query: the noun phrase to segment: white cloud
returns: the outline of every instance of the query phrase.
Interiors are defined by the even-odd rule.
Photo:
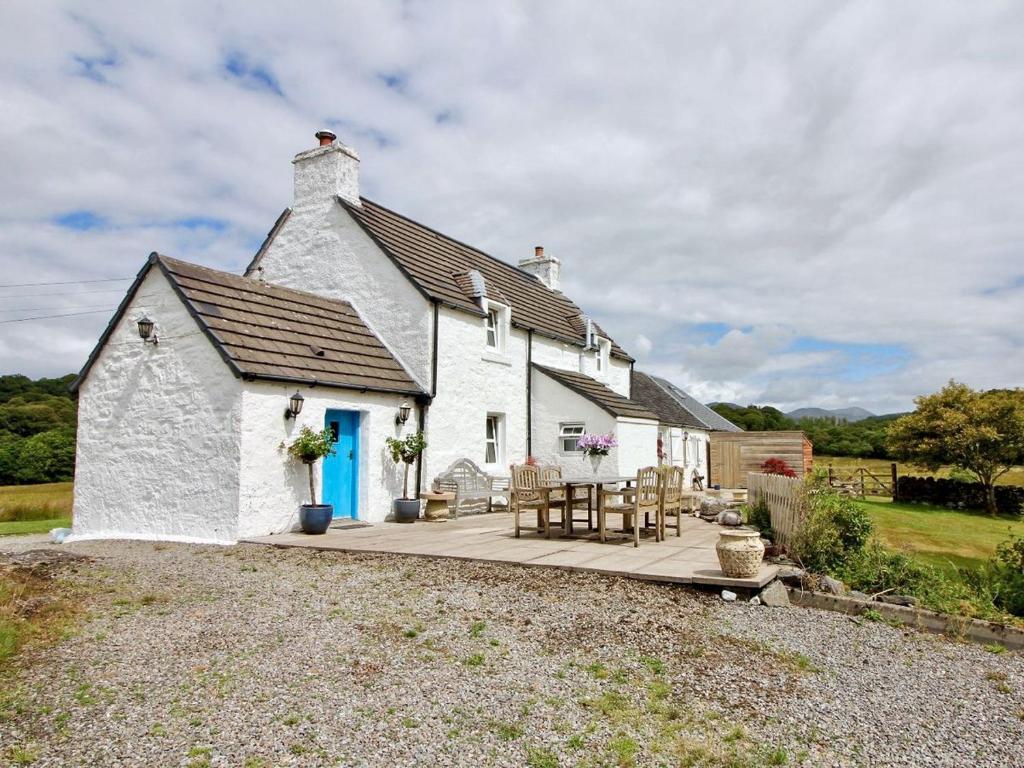
[[[564,288],[618,340],[632,340],[645,368],[665,372],[704,398],[901,408],[954,375],[976,386],[1013,386],[1024,380],[1024,286],[992,292],[1024,275],[1019,253],[1024,245],[1024,82],[1024,8],[1013,4],[798,4],[753,10],[744,3],[606,6],[583,4],[312,3],[302,7],[189,3],[163,5],[39,3],[6,6],[0,30],[0,161],[0,270],[22,282],[131,275],[153,249],[224,268],[243,265],[291,195],[291,155],[313,144],[312,133],[329,120],[362,154],[364,188],[368,196],[514,262],[540,242],[562,258]],[[0,326],[0,371],[52,375],[78,368],[107,318],[94,316]],[[843,355],[826,350],[787,351],[798,338],[901,347],[907,353],[895,368],[851,375]],[[55,215],[90,210],[110,222],[110,231],[77,232],[52,225]],[[218,236],[169,227],[170,222],[200,215],[226,222]],[[692,329],[703,322],[735,329],[711,343]],[[246,75],[234,78],[223,65],[236,54]],[[64,307],[88,304],[80,297],[50,297]],[[0,288],[3,309],[22,305]]]

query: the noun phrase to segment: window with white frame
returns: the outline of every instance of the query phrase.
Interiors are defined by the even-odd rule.
[[[486,345],[487,350],[492,353],[504,354],[506,350],[506,341],[509,333],[510,311],[508,307],[502,304],[483,299],[482,307],[485,313],[484,322]]]
[[[488,414],[486,418],[485,445],[485,464],[498,465],[503,463],[504,451],[504,419],[502,414]]]
[[[694,460],[694,465],[699,468],[702,463],[702,448],[704,441],[699,437],[693,437],[692,439],[694,444],[693,448]]]
[[[559,439],[562,453],[573,453],[580,452],[578,441],[585,431],[585,425],[582,423],[565,423],[560,425],[560,430]]]

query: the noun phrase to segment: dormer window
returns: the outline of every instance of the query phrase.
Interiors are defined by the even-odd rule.
[[[603,373],[607,371],[609,365],[610,351],[611,345],[610,340],[604,338],[598,337],[597,342],[596,369],[597,373]]]
[[[492,308],[488,310],[485,322],[487,347],[494,351],[500,351],[499,342],[499,314],[497,309]]]
[[[482,297],[481,304],[484,313],[485,354],[492,356],[499,356],[503,362],[506,355],[510,326],[510,309],[507,305]]]

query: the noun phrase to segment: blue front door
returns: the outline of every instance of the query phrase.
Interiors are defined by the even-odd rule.
[[[328,409],[325,416],[325,426],[331,431],[335,450],[334,454],[325,458],[323,462],[323,486],[322,491],[323,503],[332,504],[334,508],[334,518],[358,518],[358,510],[359,412]]]

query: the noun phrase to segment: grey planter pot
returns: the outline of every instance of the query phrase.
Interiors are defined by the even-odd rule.
[[[393,513],[395,522],[402,523],[413,523],[418,519],[420,511],[420,503],[419,499],[397,499],[393,501]]]
[[[304,533],[317,535],[326,533],[333,518],[333,505],[327,504],[309,505],[305,504],[300,506],[299,517],[300,527]]]

